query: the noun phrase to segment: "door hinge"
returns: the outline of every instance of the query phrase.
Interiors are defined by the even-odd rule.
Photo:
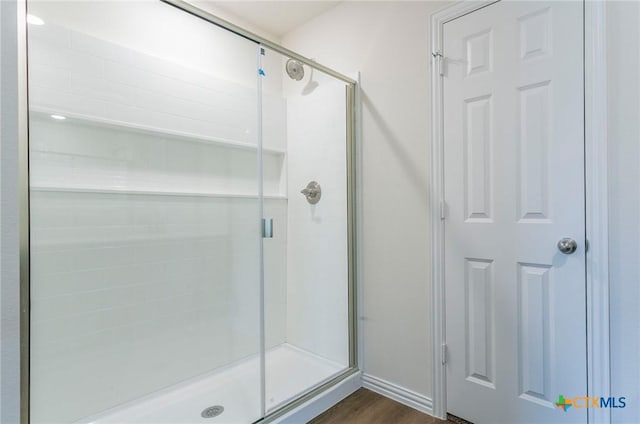
[[[444,200],[441,200],[440,203],[440,219],[443,220],[446,218],[446,204]]]
[[[440,76],[444,76],[444,56],[438,51],[432,53],[433,59],[434,57],[435,68]]]
[[[441,355],[442,365],[445,365],[447,361],[447,346],[446,344],[442,344],[442,350]]]

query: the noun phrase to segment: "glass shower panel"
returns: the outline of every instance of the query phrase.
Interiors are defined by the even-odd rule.
[[[31,244],[31,355],[30,409],[32,423],[109,422],[199,422],[205,416],[222,415],[224,422],[253,422],[261,417],[260,210],[258,160],[256,44],[161,2],[31,2],[28,28]],[[275,153],[268,160],[267,170],[283,155]]]
[[[347,115],[346,83],[266,48],[263,60],[263,77],[264,209],[265,217],[274,219],[273,238],[264,238],[265,330],[266,341],[265,352],[265,402],[267,413],[278,408],[336,376],[349,368],[349,294],[347,188]],[[286,155],[286,161],[279,160],[282,150]]]

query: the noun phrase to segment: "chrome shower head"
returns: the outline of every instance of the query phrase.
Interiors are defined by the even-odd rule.
[[[304,77],[304,68],[302,63],[298,61],[293,59],[289,59],[286,63],[286,71],[290,78],[294,80],[299,81]]]

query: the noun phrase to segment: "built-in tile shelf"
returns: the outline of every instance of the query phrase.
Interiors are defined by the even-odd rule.
[[[41,118],[47,118],[53,115],[59,115],[64,116],[66,120],[78,122],[83,124],[119,130],[126,130],[161,137],[167,137],[180,139],[184,141],[197,143],[208,144],[236,149],[247,150],[258,150],[257,145],[241,141],[219,138],[192,133],[156,127],[128,122],[114,120],[59,110],[52,110],[37,106],[31,106],[29,111],[32,116],[34,115]],[[263,153],[275,155],[286,155],[286,150],[265,147],[262,148]]]
[[[79,186],[75,187],[67,186],[63,187],[57,186],[30,185],[30,191],[49,192],[88,193],[101,194],[145,195],[148,196],[170,196],[193,197],[224,198],[237,198],[256,199],[259,197],[254,194],[226,193],[190,191],[142,190],[123,188],[113,188],[83,187]],[[280,195],[266,194],[262,197],[266,199],[277,199],[286,200],[288,196]]]

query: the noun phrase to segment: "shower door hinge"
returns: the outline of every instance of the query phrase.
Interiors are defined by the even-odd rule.
[[[447,346],[446,344],[442,344],[442,350],[441,355],[442,355],[441,359],[442,361],[442,365],[445,365],[447,361]]]
[[[432,53],[432,55],[434,59],[435,67],[437,71],[440,76],[444,76],[444,64],[443,66],[444,59],[443,55],[438,51]]]

